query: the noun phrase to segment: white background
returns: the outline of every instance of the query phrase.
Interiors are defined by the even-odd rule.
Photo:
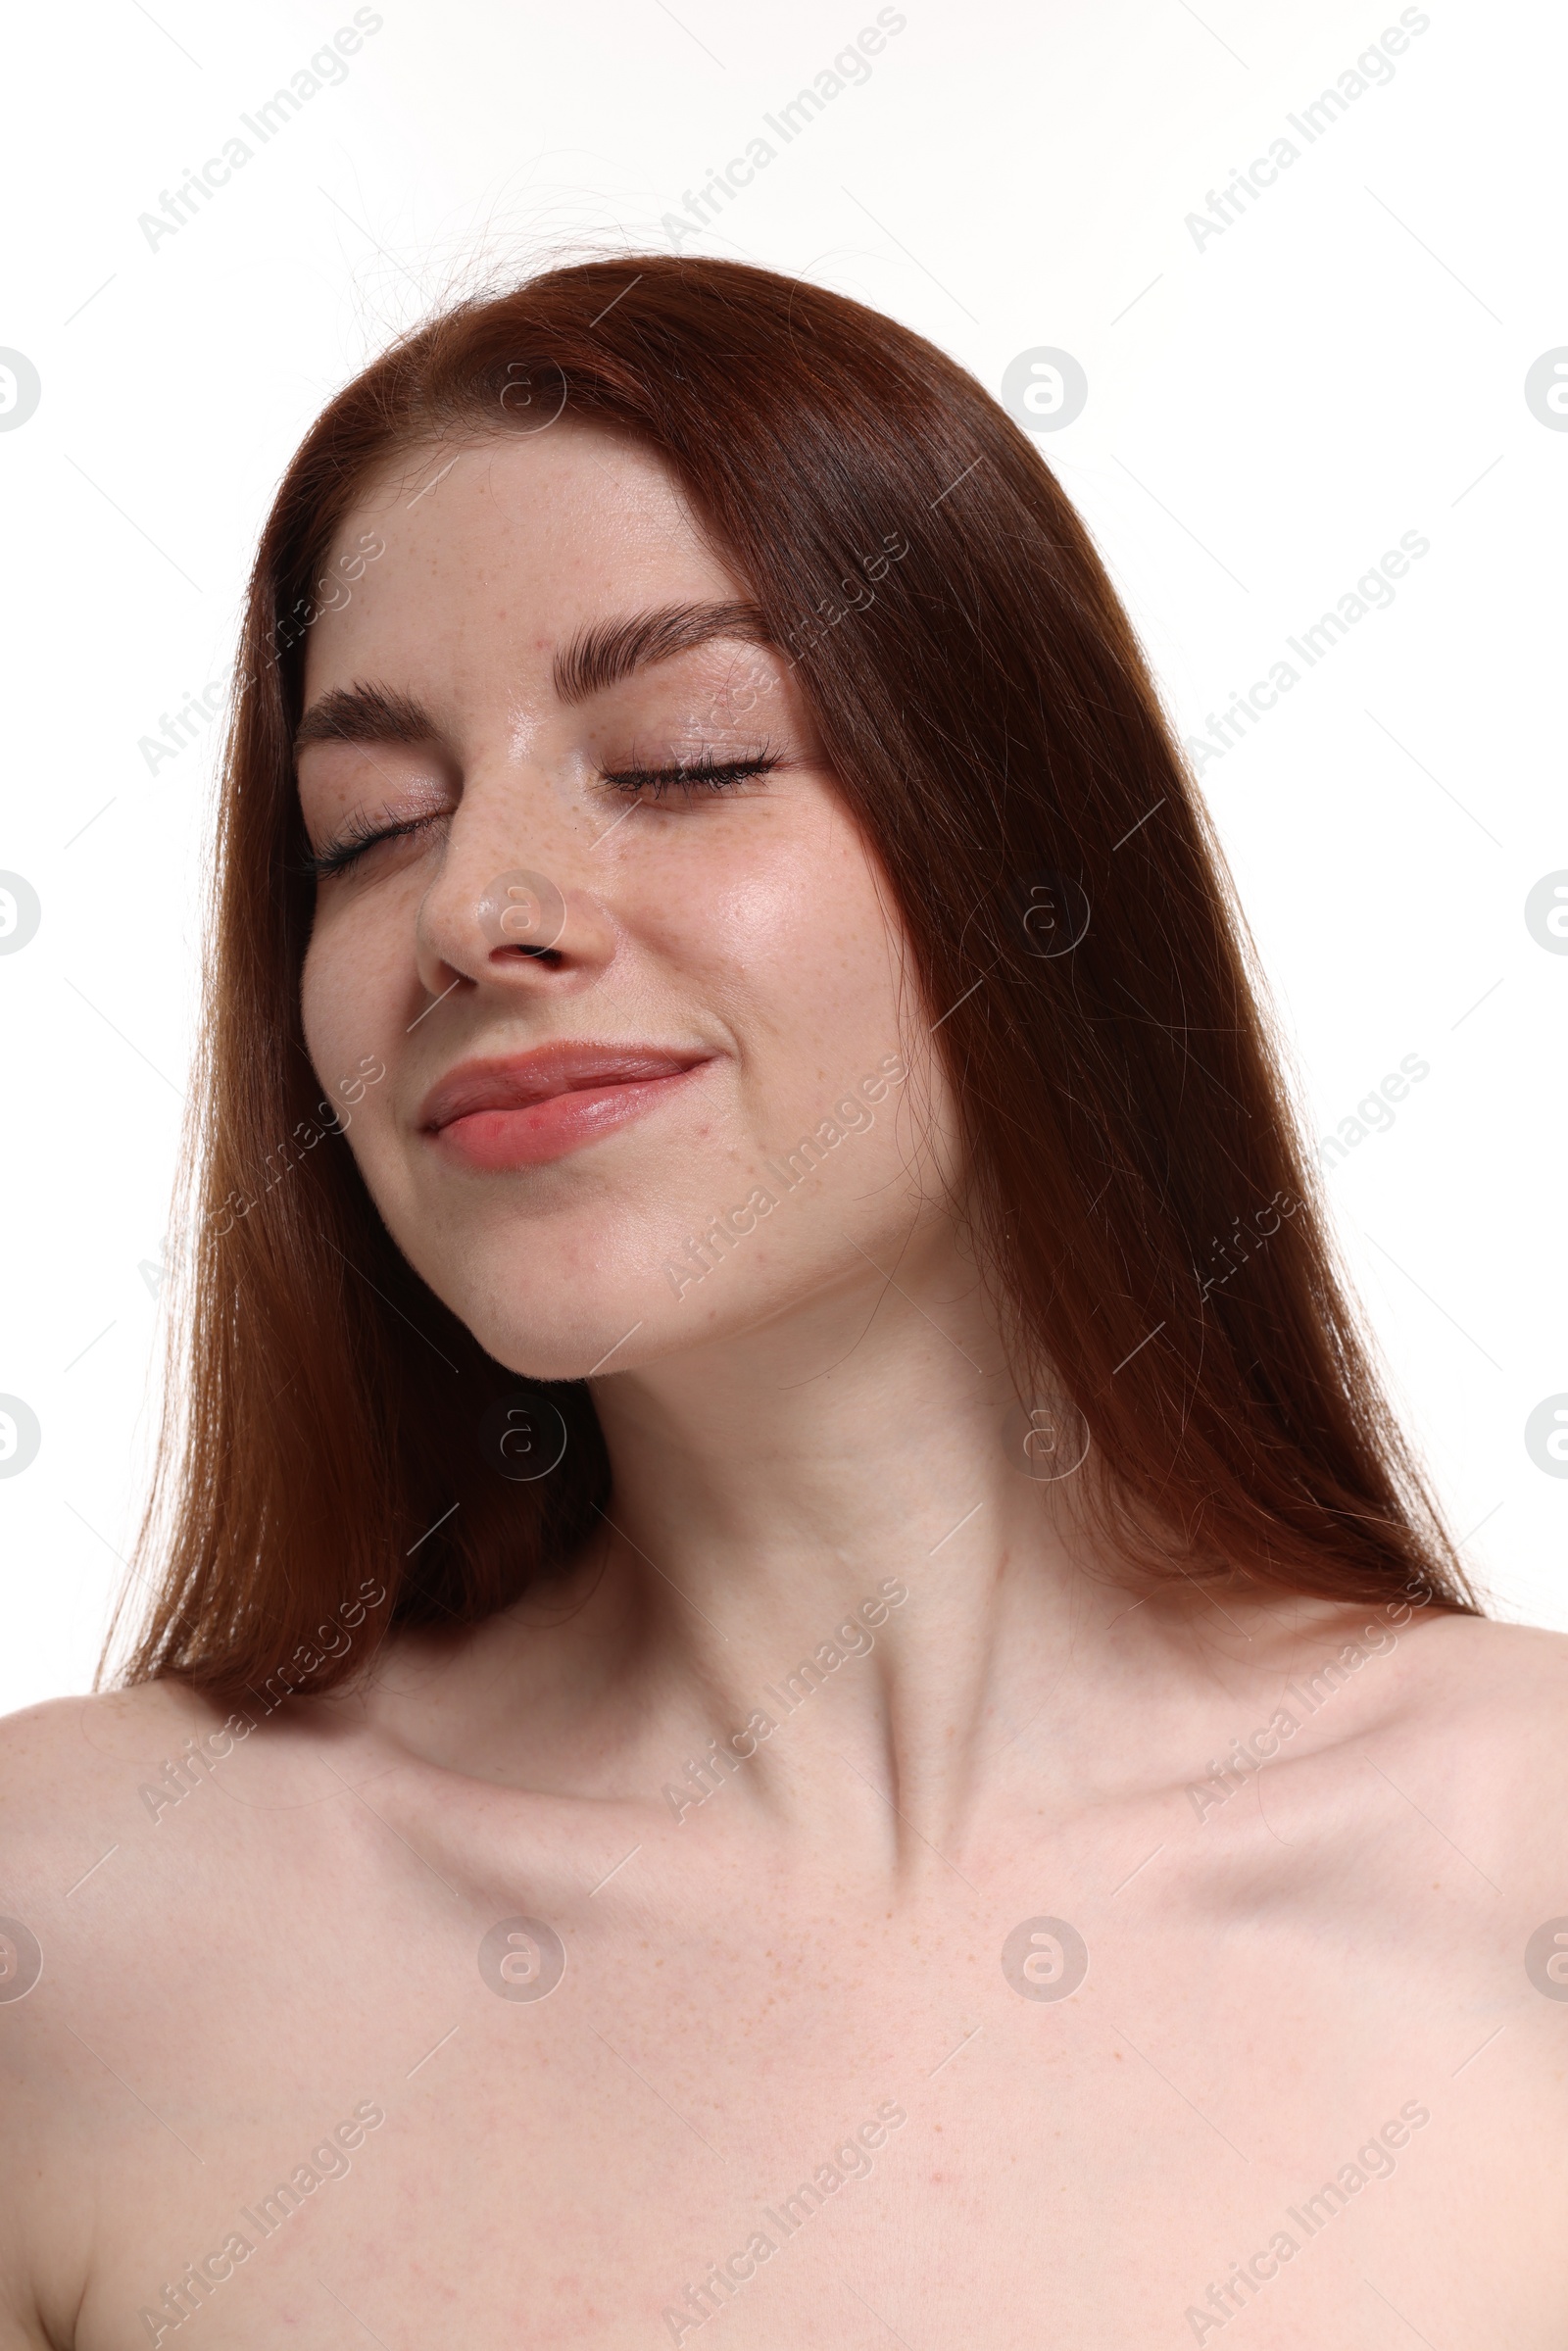
[[[1202,0],[1200,19],[1181,0],[908,0],[906,26],[707,231],[683,242],[809,276],[888,311],[947,348],[994,391],[1019,352],[1060,346],[1088,371],[1083,415],[1043,441],[1126,596],[1184,735],[1195,735],[1409,529],[1432,551],[1255,729],[1201,774],[1286,1023],[1313,1136],[1329,1134],[1405,1054],[1431,1073],[1329,1179],[1346,1250],[1401,1405],[1499,1612],[1568,1628],[1568,1487],[1526,1454],[1526,1415],[1568,1385],[1561,1231],[1563,956],[1535,944],[1522,913],[1532,884],[1568,864],[1560,724],[1561,556],[1568,440],[1526,407],[1526,368],[1568,338],[1568,278],[1561,249],[1563,12],[1437,0],[1394,73],[1309,146],[1286,124],[1399,16],[1385,0]],[[160,1333],[156,1285],[200,972],[196,912],[217,729],[150,774],[138,742],[230,664],[243,575],[279,472],[321,402],[394,332],[456,288],[596,249],[670,248],[670,214],[875,17],[859,0],[795,0],[788,11],[711,1],[604,0],[572,10],[391,0],[341,85],[321,90],[182,230],[151,247],[137,222],[352,17],[347,5],[105,0],[12,28],[8,287],[0,336],[41,371],[38,412],[0,439],[11,682],[0,811],[0,868],[24,874],[43,902],[37,937],[0,961],[6,1102],[0,1379],[42,1422],[38,1458],[0,1485],[0,1708],[87,1688],[144,1480]],[[1186,218],[1283,134],[1302,153],[1250,212],[1199,245]]]

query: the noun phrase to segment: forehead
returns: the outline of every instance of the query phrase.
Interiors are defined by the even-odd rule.
[[[464,664],[500,644],[548,659],[570,635],[614,612],[734,597],[741,592],[660,457],[632,438],[564,417],[539,433],[433,443],[406,453],[371,477],[334,536],[319,574],[328,608],[311,629],[307,660],[308,692],[388,659]]]

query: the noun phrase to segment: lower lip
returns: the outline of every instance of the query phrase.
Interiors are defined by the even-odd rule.
[[[490,1172],[550,1163],[627,1124],[668,1099],[703,1063],[662,1077],[590,1087],[558,1095],[525,1106],[478,1110],[459,1118],[436,1131],[431,1140],[466,1166]]]

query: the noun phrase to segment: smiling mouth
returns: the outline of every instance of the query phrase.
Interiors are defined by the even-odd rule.
[[[711,1057],[706,1054],[646,1048],[553,1046],[512,1058],[471,1063],[455,1070],[431,1093],[418,1118],[419,1132],[444,1154],[472,1169],[492,1171],[548,1163],[631,1122],[666,1100]]]

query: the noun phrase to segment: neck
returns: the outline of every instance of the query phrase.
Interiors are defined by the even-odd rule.
[[[833,1291],[743,1336],[714,1339],[595,1386],[613,1477],[604,1527],[574,1564],[470,1633],[403,1636],[368,1700],[383,1733],[429,1764],[535,1794],[657,1806],[691,1828],[691,1851],[745,1830],[766,1837],[774,1857],[893,1888],[945,1882],[961,1849],[983,1851],[1003,1817],[1036,1837],[1092,1806],[1180,1784],[1272,1690],[1271,1706],[1339,1604],[1259,1590],[1219,1602],[1174,1574],[1151,1588],[1093,1530],[1094,1456],[1053,1481],[1024,1471],[1024,1413],[972,1262],[940,1238],[872,1265],[850,1261]],[[1078,1447],[1052,1454],[1049,1420],[1036,1466],[1060,1469]]]
[[[1125,1607],[1081,1526],[1072,1477],[1051,1485],[1023,1473],[1022,1413],[973,1265],[939,1242],[916,1262],[852,1263],[839,1289],[776,1323],[600,1383],[595,1391],[613,1469],[606,1566],[595,1602],[633,1626],[625,1661],[645,1688],[651,1675],[689,1729],[691,1757],[729,1745],[760,1714],[772,1723],[742,1776],[748,1798],[797,1820],[822,1816],[825,1791],[857,1773],[880,1800],[882,1834],[895,1848],[907,1837],[945,1846],[975,1807],[995,1759],[1027,1725],[1072,1650],[1076,1671],[1094,1628]]]

